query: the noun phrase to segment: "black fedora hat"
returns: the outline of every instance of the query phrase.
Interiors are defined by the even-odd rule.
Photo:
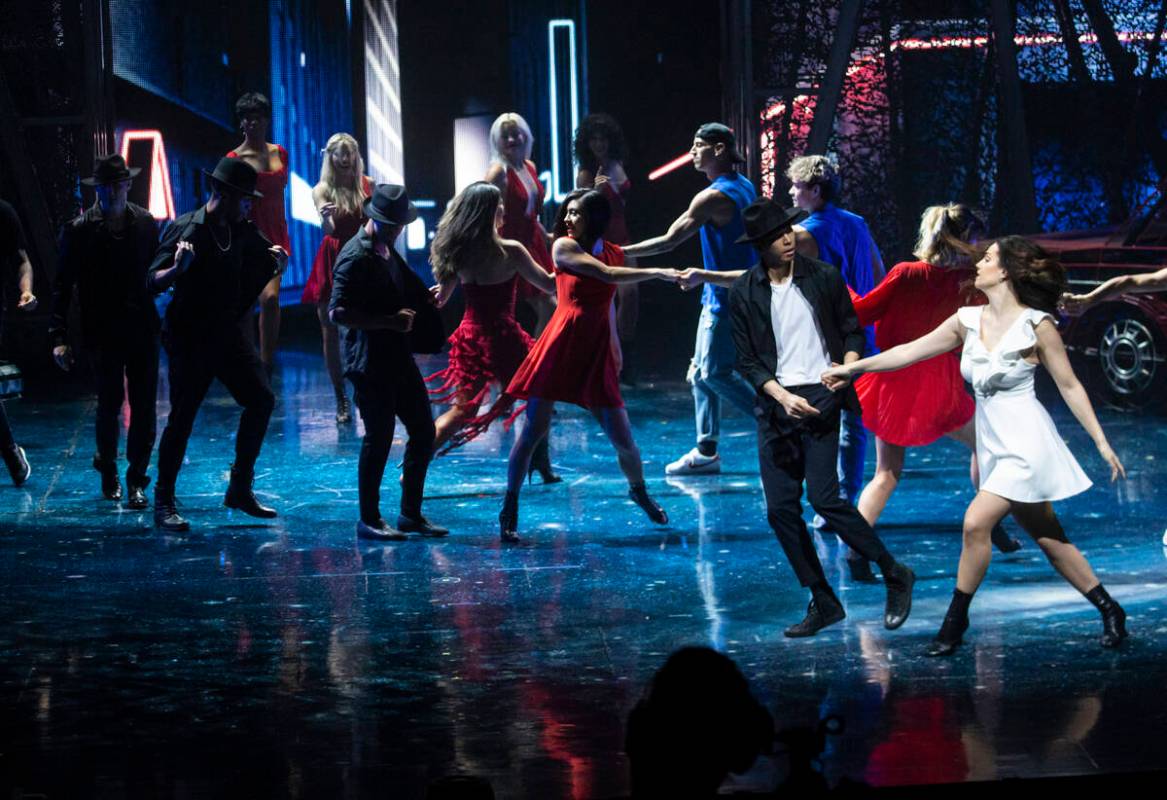
[[[87,186],[95,186],[119,182],[132,179],[140,173],[140,168],[128,168],[123,157],[118,154],[101,156],[97,161],[94,168],[94,174],[90,177],[81,179],[81,183]]]
[[[258,176],[255,169],[241,159],[232,157],[223,157],[216,166],[213,172],[202,171],[207,175],[227,188],[244,195],[254,198],[262,198],[263,194],[255,190]]]
[[[742,215],[745,230],[744,234],[735,240],[735,244],[756,242],[770,238],[806,218],[809,214],[800,208],[784,208],[772,199],[763,197],[756,200],[743,210]]]
[[[376,221],[388,224],[406,225],[418,218],[418,210],[409,200],[405,187],[393,184],[378,184],[370,197],[366,199],[363,205],[363,211],[366,216]]]

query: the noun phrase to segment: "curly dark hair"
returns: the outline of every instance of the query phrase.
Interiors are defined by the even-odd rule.
[[[237,119],[241,120],[249,114],[258,114],[270,120],[272,116],[272,109],[270,101],[264,94],[257,92],[248,92],[241,95],[235,104],[235,112]]]
[[[565,220],[569,203],[577,201],[585,221],[584,227],[586,235],[593,240],[601,238],[605,233],[611,217],[611,208],[609,200],[599,191],[592,189],[577,189],[567,195],[559,206],[552,231],[555,238],[568,235]]]
[[[1057,302],[1068,285],[1065,271],[1057,256],[1022,236],[1012,235],[997,240],[1000,265],[1006,272],[1020,302],[1025,306],[1057,315]]]
[[[618,122],[611,115],[604,113],[594,113],[586,116],[581,122],[574,135],[573,142],[573,150],[576,163],[581,167],[594,172],[598,169],[598,165],[589,145],[589,140],[597,134],[605,137],[608,141],[608,157],[616,161],[624,161],[625,141],[623,132]]]

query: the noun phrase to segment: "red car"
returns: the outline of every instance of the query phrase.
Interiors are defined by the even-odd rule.
[[[1069,316],[1062,327],[1063,338],[1080,375],[1109,404],[1123,408],[1135,409],[1162,405],[1167,397],[1167,293],[1124,295],[1092,307],[1079,316]],[[1167,265],[1167,181],[1163,181],[1154,196],[1121,225],[1092,230],[1045,234],[1029,238],[1060,255],[1074,293],[1086,293],[1102,282],[1119,274],[1157,271]]]

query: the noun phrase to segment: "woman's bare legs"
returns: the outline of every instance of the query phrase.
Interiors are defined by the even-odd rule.
[[[261,361],[270,373],[274,362],[274,355],[278,345],[280,321],[280,313],[279,296],[281,276],[277,275],[270,280],[264,287],[259,298],[259,347]]]
[[[644,482],[643,466],[639,449],[634,440],[626,408],[594,408],[590,410],[605,432],[616,451],[620,467],[630,486]]]
[[[857,504],[857,509],[871,527],[875,526],[892,494],[896,489],[902,473],[906,448],[886,442],[876,436],[876,451],[877,461],[873,477],[863,489]]]
[[[532,454],[539,443],[548,433],[554,410],[555,402],[536,398],[528,398],[525,414],[525,425],[515,441],[509,456],[507,478],[507,492],[517,495],[527,474]]]
[[[339,349],[339,333],[335,324],[331,322],[328,313],[328,300],[323,300],[317,304],[316,311],[321,330],[323,357],[327,372],[333,387],[337,405],[336,419],[338,423],[351,423],[351,411],[344,384]]]
[[[1011,504],[1013,516],[1038,545],[1056,571],[1084,596],[1100,582],[1083,555],[1068,539],[1050,503],[1015,503]]]
[[[969,595],[974,594],[984,578],[991,559],[991,546],[990,539],[992,528],[1009,513],[1011,506],[1010,501],[992,493],[979,491],[966,510],[963,526],[963,544],[957,574],[957,590]]]

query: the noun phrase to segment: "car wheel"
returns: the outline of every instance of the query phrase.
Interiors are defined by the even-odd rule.
[[[1096,367],[1106,402],[1120,408],[1139,409],[1164,403],[1164,390],[1167,385],[1167,349],[1164,345],[1164,337],[1154,322],[1137,309],[1129,306],[1121,306],[1117,308],[1100,309],[1092,328],[1094,332],[1094,345],[1097,349]]]

